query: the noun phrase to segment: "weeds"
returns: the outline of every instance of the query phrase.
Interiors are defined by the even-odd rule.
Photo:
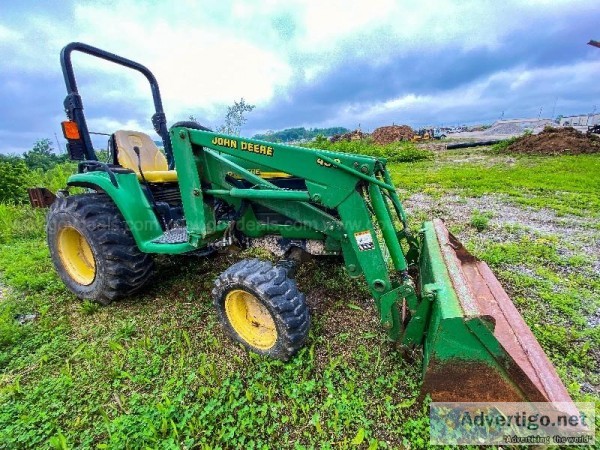
[[[493,216],[490,212],[483,213],[477,210],[475,210],[472,215],[470,221],[471,226],[480,232],[488,228],[489,221]]]
[[[526,130],[519,136],[514,136],[510,138],[498,142],[491,147],[492,152],[499,153],[506,153],[511,145],[519,141],[524,137],[529,136],[533,134],[532,130]]]
[[[95,313],[100,309],[100,305],[98,303],[87,300],[84,300],[81,304],[81,310],[84,315],[91,315]]]
[[[54,192],[57,190],[65,187],[65,181],[68,176],[76,171],[76,164],[72,162],[66,162],[58,164],[48,170],[36,169],[32,170],[28,169],[22,159],[14,162],[10,162],[0,161],[0,202],[15,202],[21,204],[27,202],[28,197],[27,192],[27,188],[34,187],[45,187]]]
[[[312,148],[322,149],[346,153],[366,155],[383,158],[392,163],[410,162],[433,159],[433,152],[418,148],[413,143],[404,141],[396,142],[386,145],[379,145],[375,144],[369,139],[350,141],[340,141],[333,143],[323,138],[306,145]]]
[[[118,329],[116,335],[117,338],[121,340],[128,340],[132,338],[136,334],[137,328],[135,321],[127,321],[122,323]],[[189,341],[189,336],[186,341],[190,342]]]
[[[41,238],[44,236],[45,216],[45,210],[41,209],[25,208],[19,205],[0,203],[0,244],[9,242],[20,239],[28,239]]]
[[[492,151],[498,153],[506,152],[508,148],[509,147],[514,143],[518,141],[521,137],[519,136],[515,136],[510,138],[509,138],[496,143],[492,147]]]

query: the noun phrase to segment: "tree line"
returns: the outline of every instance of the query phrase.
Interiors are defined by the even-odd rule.
[[[347,128],[342,127],[320,128],[313,128],[307,129],[303,127],[296,128],[290,128],[278,131],[270,131],[263,134],[255,134],[252,138],[272,142],[279,142],[283,143],[294,142],[304,142],[314,140],[318,135],[329,137],[338,134],[343,134],[349,132]]]
[[[68,175],[75,170],[75,165],[68,160],[68,154],[56,154],[50,139],[41,139],[35,142],[31,150],[25,152],[21,155],[8,155],[0,154],[0,202],[21,203],[27,201],[27,188],[40,185],[50,187],[62,187]]]

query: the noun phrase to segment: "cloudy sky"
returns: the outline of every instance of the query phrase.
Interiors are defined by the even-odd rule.
[[[169,123],[194,115],[209,127],[221,124],[226,106],[242,96],[256,106],[241,134],[247,135],[294,126],[343,126],[368,130],[384,124],[407,123],[413,126],[490,122],[500,118],[537,117],[547,117],[600,111],[600,50],[585,44],[591,39],[600,40],[600,7],[597,1],[530,0],[526,1],[443,1],[425,0],[263,1],[111,1],[0,1],[0,153],[27,151],[36,139],[60,137],[65,89],[59,62],[59,50],[70,41],[81,41],[133,59],[149,67],[158,77]],[[91,131],[109,132],[122,128],[151,131],[152,104],[148,86],[141,75],[82,54],[72,56]]]

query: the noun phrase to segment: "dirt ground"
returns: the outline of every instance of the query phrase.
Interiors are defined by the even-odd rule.
[[[587,154],[600,152],[600,138],[594,135],[587,135],[578,131],[571,127],[563,128],[548,128],[536,135],[530,135],[522,138],[508,147],[507,151],[514,153],[541,154],[550,154],[554,155],[565,154]]]
[[[381,145],[385,145],[393,142],[405,140],[406,141],[411,140],[415,135],[415,133],[411,127],[406,125],[393,125],[391,126],[386,126],[380,127],[374,130],[371,136],[372,136],[374,142]]]

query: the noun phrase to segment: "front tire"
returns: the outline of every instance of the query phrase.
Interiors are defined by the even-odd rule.
[[[212,294],[219,319],[230,336],[253,352],[283,360],[287,360],[302,347],[308,335],[310,320],[304,294],[298,291],[295,281],[287,276],[287,272],[283,267],[273,266],[270,262],[251,259],[238,262],[225,271],[217,278]]]
[[[101,194],[83,194],[56,199],[49,210],[46,227],[48,244],[53,262],[58,274],[67,287],[79,298],[88,299],[107,305],[118,298],[127,296],[141,289],[151,276],[153,271],[153,262],[151,256],[140,252],[121,213],[108,196]]]

